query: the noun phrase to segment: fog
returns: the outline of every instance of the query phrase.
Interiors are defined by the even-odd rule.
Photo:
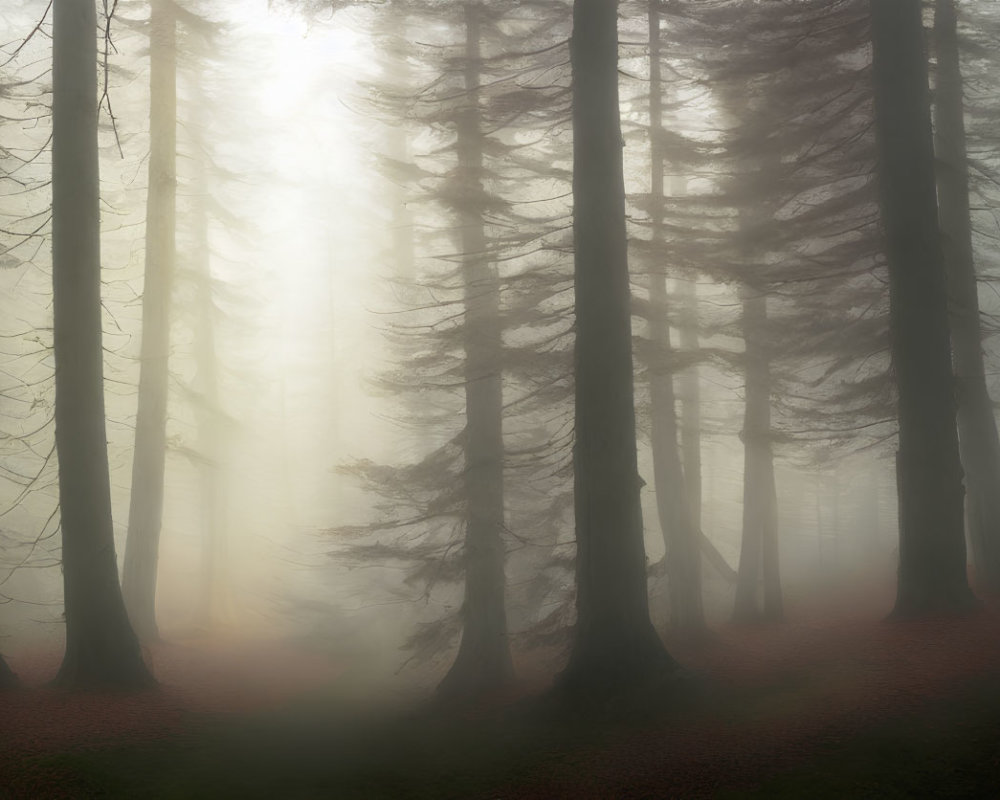
[[[702,796],[779,789],[805,792],[795,775],[851,773],[870,792],[907,783],[903,758],[862,766],[864,742],[887,739],[922,760],[967,709],[997,703],[995,594],[1000,576],[1000,510],[991,505],[1000,447],[976,460],[974,441],[995,442],[997,272],[996,15],[985,2],[960,2],[959,104],[972,302],[958,287],[946,184],[933,191],[933,157],[947,163],[947,37],[920,57],[933,87],[935,150],[928,161],[936,260],[927,300],[898,287],[898,242],[928,228],[893,206],[889,118],[907,113],[882,101],[877,19],[859,2],[656,4],[619,3],[615,145],[599,152],[620,154],[632,327],[585,319],[587,296],[614,306],[614,283],[584,285],[591,253],[618,269],[614,230],[581,255],[581,236],[610,220],[604,211],[588,219],[584,169],[600,169],[603,156],[581,160],[600,94],[582,94],[592,58],[570,53],[574,3],[316,2],[285,0],[118,0],[96,4],[103,392],[115,559],[127,585],[130,508],[155,508],[151,557],[156,614],[146,616],[125,585],[126,642],[136,642],[164,700],[138,699],[135,714],[205,713],[225,734],[199,727],[193,748],[225,763],[269,759],[256,787],[211,782],[186,760],[180,792],[196,786],[213,796],[360,796]],[[53,4],[42,0],[3,0],[0,42],[0,653],[38,700],[0,698],[0,729],[13,743],[0,766],[76,753],[75,733],[31,743],[25,719],[51,716],[70,732],[87,717],[86,692],[125,684],[67,677],[73,613],[65,601],[57,417],[54,343],[54,243]],[[119,774],[120,742],[133,732],[151,776],[165,776],[175,740],[168,721],[147,744],[142,724],[108,722],[91,762],[68,766],[70,796],[166,796],[168,782]],[[162,281],[151,270],[164,269],[167,323],[163,478],[136,477],[140,367],[159,358],[144,352],[144,295]],[[631,339],[631,379],[585,393],[587,368]],[[25,767],[10,784],[12,796],[50,796],[54,786]],[[661,666],[629,673],[649,620]],[[158,179],[172,195],[167,250],[156,237]],[[152,99],[155,58],[175,77],[176,101]],[[925,8],[926,30],[945,38],[943,16],[952,0]],[[602,516],[637,490],[642,519]],[[722,753],[746,747],[755,766],[721,766],[712,732]],[[152,11],[169,9],[173,46],[157,41]],[[902,734],[909,713],[934,733],[919,746]],[[57,711],[48,687],[66,653],[57,684],[77,694]],[[322,737],[358,767],[325,766]],[[158,105],[176,114],[172,140],[154,126]],[[962,316],[978,320],[971,349],[959,340]],[[980,382],[988,411],[962,417]],[[861,743],[836,750],[829,742],[839,728]],[[644,740],[631,766],[621,754],[632,736]],[[98,697],[99,716],[133,701]],[[942,395],[944,412],[905,410]],[[982,761],[973,745],[947,762]],[[990,780],[973,769],[967,797]],[[914,329],[943,330],[939,348]],[[992,723],[975,716],[969,726],[989,736]],[[572,768],[596,752],[606,766]],[[931,364],[942,347],[946,381]],[[597,195],[619,196],[604,177]]]

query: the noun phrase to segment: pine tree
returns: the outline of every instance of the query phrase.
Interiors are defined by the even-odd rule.
[[[575,295],[576,299],[574,493],[576,536],[577,620],[567,667],[558,680],[560,689],[571,694],[600,695],[631,689],[662,677],[676,666],[650,623],[637,463],[630,323],[630,296],[626,238],[621,124],[619,116],[617,3],[610,0],[574,0],[571,46],[573,86],[573,168]]]
[[[457,658],[438,689],[443,695],[474,695],[502,686],[513,678],[504,601],[504,545],[500,534],[504,526],[504,452],[502,428],[502,350],[499,283],[495,265],[491,264],[483,217],[488,199],[483,186],[483,136],[479,105],[480,61],[480,17],[486,9],[478,3],[464,4],[466,47],[464,63],[464,103],[456,122],[457,134],[459,213],[464,304],[463,329],[466,425],[463,437],[465,460],[463,475],[466,500],[466,526],[464,546],[464,600],[462,610],[462,636]]]

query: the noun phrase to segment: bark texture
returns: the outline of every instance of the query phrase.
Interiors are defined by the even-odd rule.
[[[965,518],[978,587],[992,593],[1000,592],[1000,440],[985,375],[977,284],[973,253],[962,75],[960,65],[955,0],[935,0],[934,41],[937,58],[935,101],[935,140],[939,218],[948,279],[949,318],[956,389],[960,453],[965,476]]]
[[[676,632],[689,635],[701,633],[705,627],[702,599],[700,533],[692,519],[678,442],[676,403],[670,359],[672,348],[668,315],[668,297],[665,272],[654,268],[648,278],[650,305],[649,337],[653,344],[649,373],[651,410],[651,437],[657,510],[666,550],[668,590],[671,625]],[[660,31],[661,5],[659,0],[651,0],[648,11],[650,46],[649,112],[650,120],[652,239],[659,243],[663,238],[664,183],[664,153],[662,124],[661,37]]]
[[[562,688],[576,694],[606,694],[633,688],[664,675],[675,666],[650,622],[636,452],[630,319],[630,294],[626,244],[622,150],[617,78],[617,3],[612,0],[574,0],[571,51],[573,82],[575,296],[576,306],[574,492],[577,557],[577,619],[569,662],[559,681]]]
[[[150,23],[150,146],[146,222],[146,238],[139,384],[128,529],[124,561],[122,589],[132,626],[143,642],[158,639],[155,607],[158,555],[163,506],[170,337],[170,306],[175,258],[176,202],[176,73],[175,52],[176,26],[172,0],[152,0]]]
[[[467,103],[458,121],[457,150],[463,188],[460,215],[465,314],[464,327],[466,416],[464,481],[467,507],[464,559],[465,582],[462,637],[456,660],[438,688],[441,695],[476,695],[503,686],[513,678],[505,609],[504,548],[501,535],[504,525],[501,357],[502,353],[499,282],[494,265],[490,263],[483,214],[486,196],[483,184],[483,141],[479,105],[479,83],[481,66],[479,16],[483,10],[477,3],[465,4],[466,42],[465,88]]]
[[[130,688],[149,685],[153,680],[142,659],[138,641],[130,625],[119,586],[112,521],[104,407],[101,308],[96,21],[95,3],[91,0],[56,0],[53,6],[53,121],[52,154],[53,330],[55,363],[55,418],[59,476],[66,641],[66,651],[55,683],[72,688],[107,686]]]
[[[939,233],[926,59],[920,0],[871,1],[880,193],[889,267],[891,352],[898,393],[899,441],[897,460],[900,530],[898,585],[894,615],[909,616],[968,608],[976,603],[967,582],[963,513],[963,477],[959,453],[951,362],[944,258]]]

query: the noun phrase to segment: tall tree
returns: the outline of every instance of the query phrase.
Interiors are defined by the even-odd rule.
[[[748,284],[741,286],[742,326],[745,349],[745,391],[744,422],[742,434],[744,449],[742,528],[741,548],[733,618],[738,621],[751,621],[762,616],[758,601],[759,588],[763,577],[763,616],[770,620],[780,619],[783,613],[778,564],[777,503],[772,447],[771,412],[771,375],[768,334],[767,296]]]
[[[441,694],[468,695],[495,688],[513,679],[513,668],[508,641],[504,596],[504,547],[501,535],[504,524],[502,405],[502,348],[499,280],[490,258],[483,216],[488,200],[483,184],[483,157],[484,137],[481,129],[479,88],[481,64],[479,19],[486,9],[475,1],[464,4],[466,43],[464,77],[465,100],[457,118],[457,140],[460,230],[464,305],[463,329],[466,415],[464,439],[465,464],[463,474],[466,498],[464,555],[464,601],[462,611],[462,637],[456,660],[439,687]]]
[[[961,71],[955,0],[936,0],[933,35],[937,64],[934,99],[935,145],[939,215],[948,282],[949,318],[955,376],[960,453],[965,476],[965,517],[978,583],[985,591],[1000,592],[1000,440],[986,381],[970,211],[969,176],[964,115],[963,78]]]
[[[103,388],[97,85],[96,8],[91,0],[56,0],[53,7],[52,188],[53,316],[56,446],[58,453],[66,639],[66,651],[55,683],[68,687],[107,685],[138,688],[153,681],[142,659],[137,637],[131,628],[119,587],[112,521]]]
[[[649,371],[651,415],[651,440],[657,509],[666,549],[668,587],[672,628],[679,633],[694,634],[701,632],[705,626],[702,600],[700,538],[699,530],[692,519],[678,439],[673,369],[670,363],[671,345],[665,265],[659,264],[650,270],[648,278],[650,307],[649,334],[653,349]],[[663,84],[661,77],[661,0],[650,0],[648,11],[649,42],[649,94],[651,178],[650,212],[652,241],[657,244],[663,241],[665,137],[662,124]]]
[[[630,295],[625,227],[622,137],[619,111],[617,5],[613,0],[574,0],[571,46],[573,141],[574,260],[576,301],[574,495],[577,553],[577,620],[568,664],[559,681],[568,692],[614,692],[654,679],[672,669],[675,664],[652,626],[649,615],[637,462],[630,322]]]
[[[170,336],[170,306],[176,246],[176,24],[172,0],[152,0],[150,22],[150,147],[146,220],[146,236],[139,385],[128,531],[125,551],[122,590],[132,625],[142,641],[159,638],[155,612],[156,580],[163,505]]]
[[[900,529],[898,588],[894,615],[903,616],[968,608],[976,602],[968,585],[964,534],[962,472],[955,421],[955,405],[950,353],[945,265],[939,230],[926,58],[920,0],[871,1],[876,133],[878,142],[880,193],[889,267],[892,358],[898,392],[899,447],[897,457]]]
[[[208,94],[205,90],[207,53],[211,45],[218,47],[218,42],[209,39],[200,42],[187,82],[193,107],[193,124],[187,126],[193,171],[190,184],[188,254],[183,259],[191,264],[196,297],[194,326],[196,376],[194,388],[197,399],[197,429],[202,548],[202,571],[199,613],[204,628],[211,629],[224,619],[226,608],[226,547],[227,517],[224,464],[229,420],[225,415],[220,389],[220,362],[217,344],[217,303],[218,287],[213,273],[210,224],[212,148],[205,130],[207,120],[202,112],[208,107]]]

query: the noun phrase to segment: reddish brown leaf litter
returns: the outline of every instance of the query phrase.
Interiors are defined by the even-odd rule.
[[[918,713],[929,704],[954,697],[977,680],[1000,676],[1000,609],[991,604],[972,616],[889,622],[877,614],[892,608],[886,585],[837,592],[794,608],[793,620],[780,625],[724,626],[706,643],[670,643],[670,651],[689,671],[707,680],[708,691],[731,693],[735,702],[711,705],[713,710],[684,715],[624,733],[620,731],[598,744],[551,760],[507,796],[540,798],[713,797],[719,792],[753,788],[767,778],[808,763],[810,759],[884,723]],[[802,616],[826,612],[823,618]]]
[[[949,696],[977,679],[1000,673],[1000,623],[995,613],[966,619],[940,619],[905,623],[869,622],[798,623],[750,629],[725,627],[708,646],[674,646],[673,651],[693,673],[710,677],[710,686],[733,691],[737,700],[729,713],[717,710],[693,716],[686,715],[624,733],[619,731],[601,743],[548,762],[510,796],[548,798],[671,797],[711,797],[723,789],[751,788],[767,777],[803,765],[817,753],[887,721],[921,709],[924,703]]]
[[[277,706],[301,694],[314,690],[334,680],[342,668],[332,659],[275,641],[224,639],[197,639],[148,647],[145,654],[160,684],[156,690],[133,693],[99,692],[70,692],[45,687],[58,668],[60,654],[52,650],[36,650],[11,656],[11,663],[26,688],[0,694],[0,766],[33,755],[129,743],[151,742],[184,735],[194,730],[207,715],[232,714]]]
[[[484,777],[485,796],[555,798],[710,797],[721,791],[755,786],[770,776],[792,769],[876,726],[920,709],[984,678],[1000,675],[1000,611],[994,607],[968,617],[890,623],[882,619],[891,607],[890,583],[863,590],[856,586],[809,601],[790,598],[790,621],[779,625],[721,626],[706,643],[667,642],[670,650],[708,693],[724,698],[630,726],[616,723],[588,740],[555,740],[506,784]],[[29,756],[127,744],[185,741],[211,719],[282,706],[339,679],[338,661],[283,642],[214,641],[202,639],[157,646],[148,653],[162,689],[140,694],[72,694],[39,687],[0,695],[0,772]],[[12,657],[12,665],[30,685],[51,677],[59,663],[56,653],[37,653]],[[57,796],[61,778],[52,771],[36,777],[46,796]],[[538,655],[521,663],[545,668],[550,679],[555,658]],[[442,797],[448,796],[448,776],[442,776]],[[22,768],[19,786],[32,785]]]

